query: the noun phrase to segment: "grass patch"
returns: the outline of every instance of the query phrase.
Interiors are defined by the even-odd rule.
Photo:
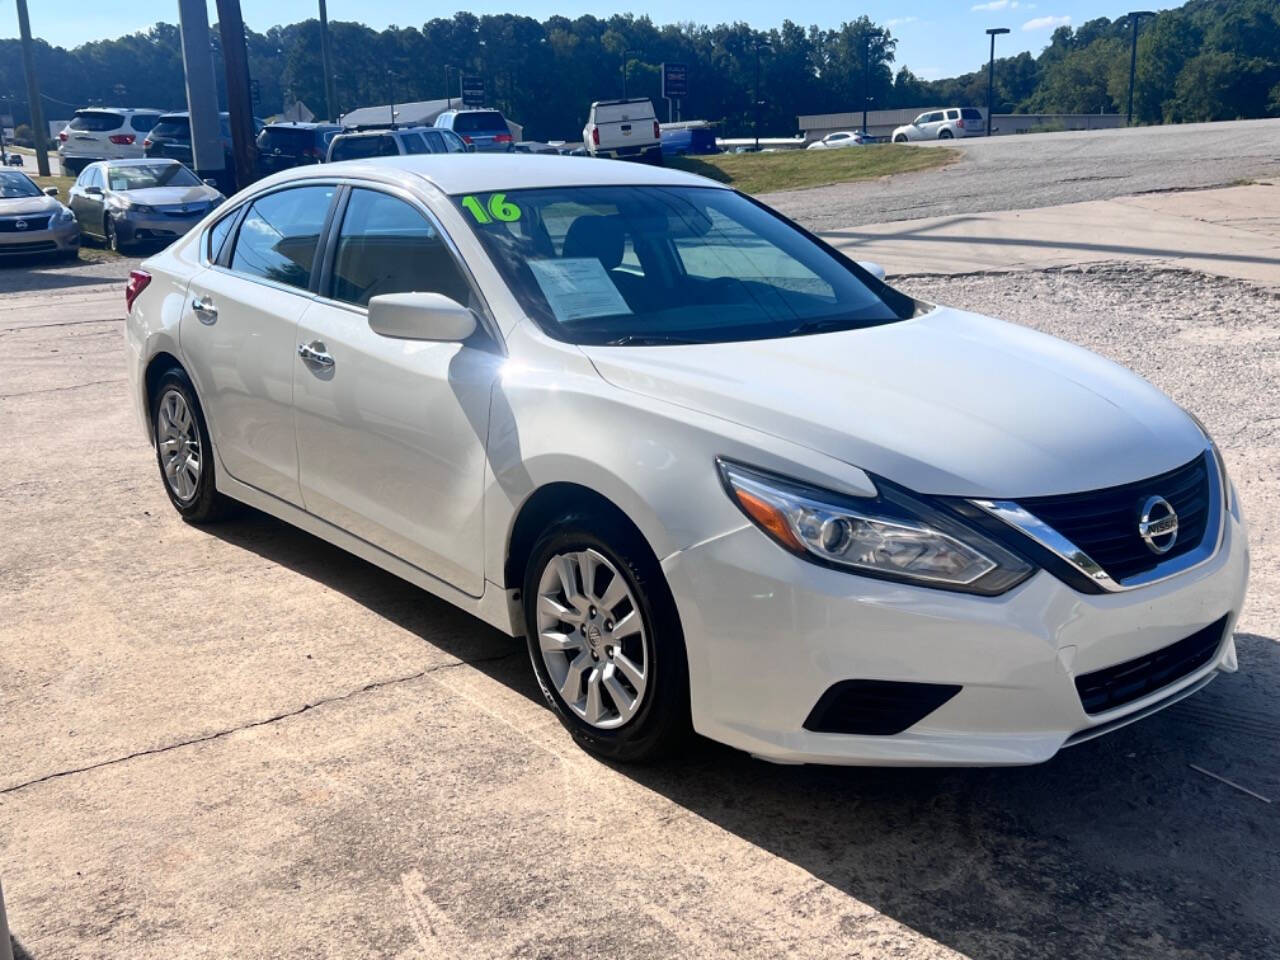
[[[667,165],[732,185],[744,193],[757,194],[873,179],[891,175],[931,169],[947,164],[958,158],[960,152],[948,148],[922,147],[900,144],[877,144],[833,150],[787,150],[771,153],[724,154],[695,157],[668,158]]]
[[[42,189],[51,186],[56,187],[59,192],[58,199],[65,203],[68,198],[70,190],[77,178],[66,176],[53,176],[45,177],[39,176],[28,170],[28,174]]]

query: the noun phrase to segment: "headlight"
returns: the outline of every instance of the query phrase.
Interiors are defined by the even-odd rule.
[[[1183,411],[1198,427],[1208,444],[1218,471],[1224,506],[1225,510],[1235,513],[1235,507],[1232,494],[1232,485],[1225,466],[1225,461],[1219,448],[1201,419],[1189,409],[1182,407]]]
[[[885,481],[877,481],[878,495],[872,498],[844,496],[719,459],[717,463],[727,492],[749,518],[785,549],[810,561],[874,577],[990,596],[1005,592],[1032,575],[1033,565],[954,517]]]
[[[64,205],[60,209],[55,216],[55,222],[64,223],[74,222],[75,216],[72,210]]]

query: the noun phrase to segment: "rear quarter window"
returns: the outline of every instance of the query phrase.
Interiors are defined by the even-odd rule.
[[[158,120],[158,115],[152,114],[135,114],[130,119],[130,126],[136,131],[145,133],[151,131]]]
[[[982,119],[982,114],[977,108],[963,108],[961,111],[961,116],[965,119]]]
[[[159,137],[177,137],[184,138],[189,136],[190,127],[188,117],[160,117],[152,129],[153,134]]]

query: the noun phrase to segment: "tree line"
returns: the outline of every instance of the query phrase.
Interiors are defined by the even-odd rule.
[[[461,72],[483,75],[490,103],[524,126],[528,138],[576,139],[591,100],[620,96],[625,82],[628,95],[652,97],[661,115],[661,63],[687,63],[690,90],[682,116],[717,121],[726,136],[751,131],[758,110],[762,135],[790,135],[796,131],[796,115],[861,110],[865,97],[873,109],[986,104],[985,38],[975,29],[976,70],[958,77],[927,82],[896,62],[897,38],[864,15],[830,29],[787,22],[771,30],[755,30],[745,23],[656,25],[647,17],[626,15],[534,18],[512,14],[477,16],[462,12],[421,25],[376,30],[352,21],[330,23],[336,103],[327,109],[335,115],[360,106],[455,96]],[[1194,0],[1143,22],[1138,47],[1136,118],[1146,124],[1280,115],[1280,4],[1273,0]],[[1057,29],[1042,52],[998,59],[995,70],[996,112],[1122,113],[1128,91],[1129,21],[1103,18]],[[178,26],[159,22],[149,30],[68,50],[37,41],[35,52],[47,117],[68,116],[74,108],[94,104],[186,108]],[[257,113],[269,117],[297,99],[326,114],[318,20],[245,33]],[[13,113],[20,123],[27,115],[18,40],[0,40],[0,113]],[[220,96],[225,104],[220,37],[211,34]]]

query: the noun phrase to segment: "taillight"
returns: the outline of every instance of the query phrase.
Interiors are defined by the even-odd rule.
[[[494,138],[496,142],[512,142],[513,138],[510,134],[497,134]]]
[[[965,120],[962,118],[957,121],[957,129],[965,129]]]
[[[141,270],[131,270],[127,284],[125,294],[127,312],[131,311],[133,305],[138,296],[146,289],[152,278],[150,274]]]
[[[655,139],[660,139],[660,124],[656,119],[653,124],[653,135]]]
[[[109,137],[110,142],[117,145],[131,145],[136,141],[136,136],[132,134],[116,134]]]
[[[469,145],[473,142],[471,137],[464,135],[462,135],[463,142]]]
[[[598,146],[600,142],[600,138],[599,131],[598,127],[592,129],[591,134],[592,142],[594,146]]]
[[[58,138],[60,142],[67,142],[68,138],[68,133],[64,130],[59,133]]]

